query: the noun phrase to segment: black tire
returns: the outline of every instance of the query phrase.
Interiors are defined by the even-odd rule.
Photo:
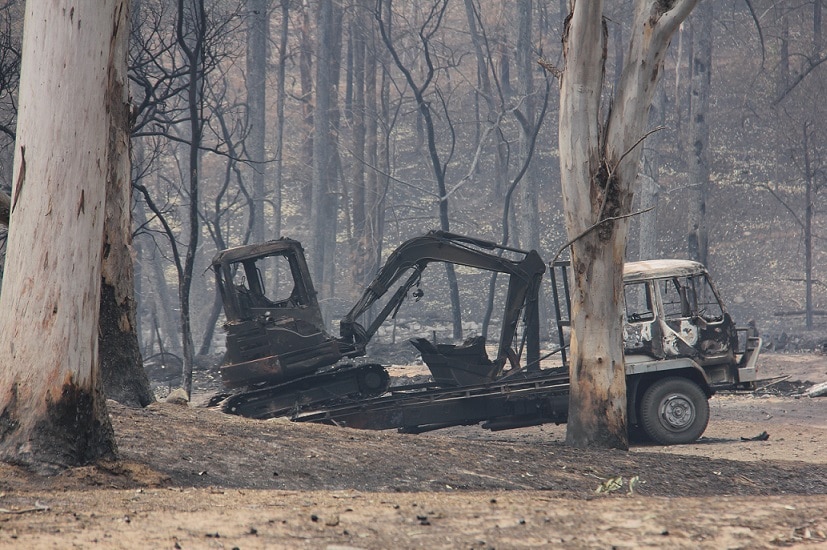
[[[707,427],[709,416],[709,405],[707,395],[695,382],[682,377],[670,377],[655,381],[644,393],[640,409],[642,426],[651,439],[658,443],[665,445],[684,444],[693,442],[701,436]]]

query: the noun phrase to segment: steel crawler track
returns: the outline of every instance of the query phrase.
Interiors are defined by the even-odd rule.
[[[246,390],[226,398],[222,405],[223,412],[259,419],[265,419],[290,415],[302,409],[316,407],[332,401],[340,401],[344,398],[363,399],[382,394],[388,388],[389,376],[382,365],[368,364],[370,365],[348,365],[333,370],[304,377],[280,384]]]

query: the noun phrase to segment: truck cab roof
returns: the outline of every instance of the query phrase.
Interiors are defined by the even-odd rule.
[[[660,259],[635,262],[627,262],[624,266],[624,282],[630,283],[662,278],[688,276],[698,275],[707,273],[706,269],[701,263],[689,260],[673,259]]]

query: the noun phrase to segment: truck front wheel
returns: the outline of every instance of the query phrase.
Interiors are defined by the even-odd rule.
[[[705,430],[709,419],[709,406],[707,396],[697,384],[686,378],[680,377],[669,377],[655,381],[643,394],[640,410],[642,427],[652,440],[664,445],[682,444],[691,443],[700,437]]]

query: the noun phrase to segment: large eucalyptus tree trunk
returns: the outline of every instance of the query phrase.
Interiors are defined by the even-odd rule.
[[[122,102],[126,59],[118,53],[121,34],[128,34],[128,0],[54,0],[50,2],[28,2],[26,8],[20,99],[6,272],[0,306],[0,458],[25,465],[42,473],[115,455],[115,443],[102,392],[98,351],[98,318],[106,186],[111,159],[109,143],[114,106]]]
[[[698,0],[677,0],[666,3],[659,0],[636,0],[630,45],[613,103],[605,121],[601,117],[601,96],[604,84],[607,37],[602,0],[574,0],[564,35],[565,66],[561,83],[559,139],[562,187],[567,231],[572,241],[572,270],[573,274],[571,358],[571,389],[567,441],[569,445],[627,448],[626,395],[622,331],[622,275],[629,219],[622,217],[630,213],[650,105],[671,36]]]
[[[112,85],[108,92],[109,128],[106,201],[103,241],[99,330],[99,352],[104,391],[107,397],[129,406],[146,406],[155,400],[147,376],[143,368],[137,330],[132,237],[132,202],[129,105],[129,88],[121,84],[127,82],[126,61],[113,64]],[[117,34],[113,54],[115,59],[127,60],[128,31]]]

